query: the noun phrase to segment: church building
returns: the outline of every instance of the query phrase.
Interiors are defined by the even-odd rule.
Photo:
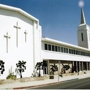
[[[77,73],[81,72],[82,74],[85,70],[88,74],[90,70],[90,29],[88,25],[86,23],[83,9],[81,7],[81,22],[79,26],[78,27],[77,33],[78,39],[78,46],[63,42],[55,40],[50,38],[44,37],[42,37],[42,28],[39,23],[39,20],[26,12],[18,8],[0,4],[0,43],[1,41],[0,48],[0,60],[3,60],[5,63],[5,69],[4,74],[0,76],[0,79],[5,79],[8,75],[10,71],[11,70],[15,75],[16,64],[19,60],[23,60],[26,61],[26,69],[24,73],[23,71],[23,77],[30,77],[35,69],[35,64],[36,66],[37,62],[43,62],[44,65],[42,71],[43,69],[43,75],[50,75],[51,73],[51,69],[52,65],[58,67],[58,71],[57,69],[54,74],[58,74]],[[67,66],[68,68],[68,69],[64,67]]]

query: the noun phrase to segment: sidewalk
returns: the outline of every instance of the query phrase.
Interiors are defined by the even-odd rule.
[[[22,90],[24,90],[24,88],[31,87],[44,85],[57,83],[60,82],[74,79],[80,79],[88,77],[90,77],[90,73],[86,73],[88,74],[76,75],[70,76],[60,77],[60,75],[58,79],[58,74],[57,76],[56,74],[54,79],[49,79],[37,81],[21,82],[23,83],[21,83],[19,82],[7,84],[0,85],[0,90],[13,90],[13,87],[14,89],[15,90],[17,90],[19,89],[19,90],[20,90],[19,88],[21,88],[22,88]],[[17,89],[14,88],[17,88]]]

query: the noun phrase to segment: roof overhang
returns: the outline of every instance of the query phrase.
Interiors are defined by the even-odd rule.
[[[89,49],[78,46],[71,44],[60,41],[52,39],[46,37],[42,37],[42,41],[45,42],[47,42],[57,44],[63,45],[69,47],[79,49],[87,51],[90,51]]]
[[[38,23],[39,23],[39,20],[26,12],[19,8],[14,7],[6,5],[0,4],[0,9],[4,9],[14,11],[19,13],[35,21]]]

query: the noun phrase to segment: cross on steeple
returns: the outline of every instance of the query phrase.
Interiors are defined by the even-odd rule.
[[[9,35],[8,37],[8,31],[5,36],[4,34],[4,36],[6,39],[6,51],[8,54],[8,39],[10,39]]]
[[[16,45],[18,48],[18,30],[21,29],[18,25],[18,21],[16,24],[17,25],[13,27],[16,28]]]
[[[27,33],[25,29],[24,35],[25,33],[25,41],[26,43],[26,39],[27,35],[26,37]]]

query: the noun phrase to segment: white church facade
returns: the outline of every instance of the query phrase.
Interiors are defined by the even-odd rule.
[[[70,68],[74,67],[75,71],[77,72],[85,70],[88,71],[90,70],[90,43],[89,45],[90,39],[90,29],[85,20],[83,9],[81,9],[81,23],[78,28],[77,35],[78,33],[78,46],[55,40],[49,38],[43,37],[42,36],[42,28],[39,24],[39,20],[22,10],[18,8],[13,7],[0,4],[0,43],[1,41],[0,48],[0,60],[3,60],[5,63],[5,70],[4,74],[0,76],[0,80],[1,78],[5,78],[8,76],[10,68],[15,74],[16,64],[19,60],[23,60],[27,62],[26,65],[26,69],[24,73],[23,72],[23,77],[30,77],[32,74],[34,69],[37,62],[45,62],[46,64],[46,65],[43,69],[43,74],[50,74],[50,65],[56,64],[59,68],[60,65],[59,71],[61,72],[61,69],[62,65],[70,65]],[[58,71],[54,73],[57,74]]]

